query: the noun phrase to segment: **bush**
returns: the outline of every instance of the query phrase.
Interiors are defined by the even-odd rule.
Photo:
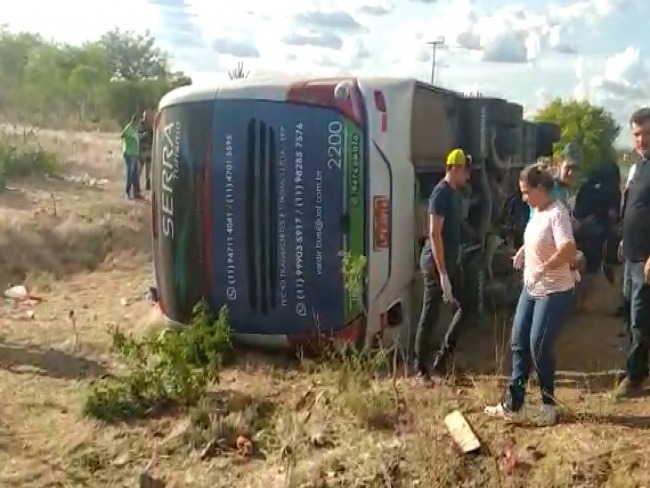
[[[218,373],[224,353],[230,349],[230,329],[227,309],[223,307],[216,318],[212,316],[203,302],[195,307],[192,322],[180,331],[167,330],[162,333],[139,339],[124,334],[116,327],[111,327],[112,350],[127,367],[127,374],[101,380],[91,388],[84,405],[84,414],[106,421],[122,420],[155,414],[166,408],[177,406],[192,407],[204,398],[210,385],[218,380]]]
[[[33,176],[39,176],[52,175],[58,173],[60,168],[60,162],[56,154],[46,150],[36,143],[19,143],[11,138],[6,136],[0,138],[0,182],[4,183],[8,180]]]

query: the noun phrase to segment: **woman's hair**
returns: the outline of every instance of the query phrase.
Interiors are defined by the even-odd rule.
[[[520,181],[525,183],[532,188],[543,188],[545,191],[550,192],[554,185],[554,177],[541,163],[536,163],[528,166],[523,169],[520,174]]]

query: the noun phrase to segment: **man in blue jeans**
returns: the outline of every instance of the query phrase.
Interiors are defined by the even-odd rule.
[[[447,361],[455,346],[461,326],[460,320],[453,320],[449,326],[444,341],[435,357],[432,368],[430,364],[432,331],[439,314],[441,302],[457,304],[454,294],[460,288],[460,258],[462,213],[461,196],[458,190],[468,182],[472,160],[460,149],[454,149],[448,154],[446,162],[446,173],[442,180],[435,186],[430,196],[428,212],[429,237],[421,252],[420,265],[424,281],[424,290],[421,316],[417,328],[415,348],[415,368],[419,377],[425,380],[430,379],[430,371],[440,374],[446,373]]]
[[[138,129],[138,125],[135,120],[135,115],[133,115],[128,123],[123,129],[121,133],[122,147],[122,152],[125,164],[126,176],[126,194],[128,199],[142,199],[139,182],[139,157],[140,151],[139,147],[140,143],[140,137]]]
[[[623,210],[623,229],[620,249],[624,264],[623,291],[629,335],[625,376],[614,392],[614,398],[620,399],[632,396],[640,392],[648,375],[648,364],[650,345],[650,232],[648,228],[650,221],[650,108],[642,108],[632,114],[630,122],[637,158],[635,164],[633,177],[628,182]]]

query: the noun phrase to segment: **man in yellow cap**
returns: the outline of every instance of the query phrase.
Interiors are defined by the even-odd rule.
[[[424,281],[424,289],[422,309],[417,329],[415,348],[415,370],[422,379],[430,379],[430,371],[439,374],[446,373],[446,363],[455,346],[460,324],[454,319],[449,327],[444,341],[435,357],[432,368],[430,368],[432,331],[439,314],[441,302],[457,304],[453,289],[460,286],[459,282],[462,214],[462,198],[458,190],[467,183],[470,175],[471,157],[461,149],[454,149],[447,155],[445,175],[434,188],[430,196],[428,212],[429,236],[422,250],[420,258],[420,266]]]

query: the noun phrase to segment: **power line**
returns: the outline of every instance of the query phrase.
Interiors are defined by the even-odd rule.
[[[431,76],[431,84],[435,84],[435,73],[436,63],[437,51],[439,46],[443,46],[445,43],[445,37],[439,37],[433,41],[429,41],[426,43],[432,47],[432,53]]]

